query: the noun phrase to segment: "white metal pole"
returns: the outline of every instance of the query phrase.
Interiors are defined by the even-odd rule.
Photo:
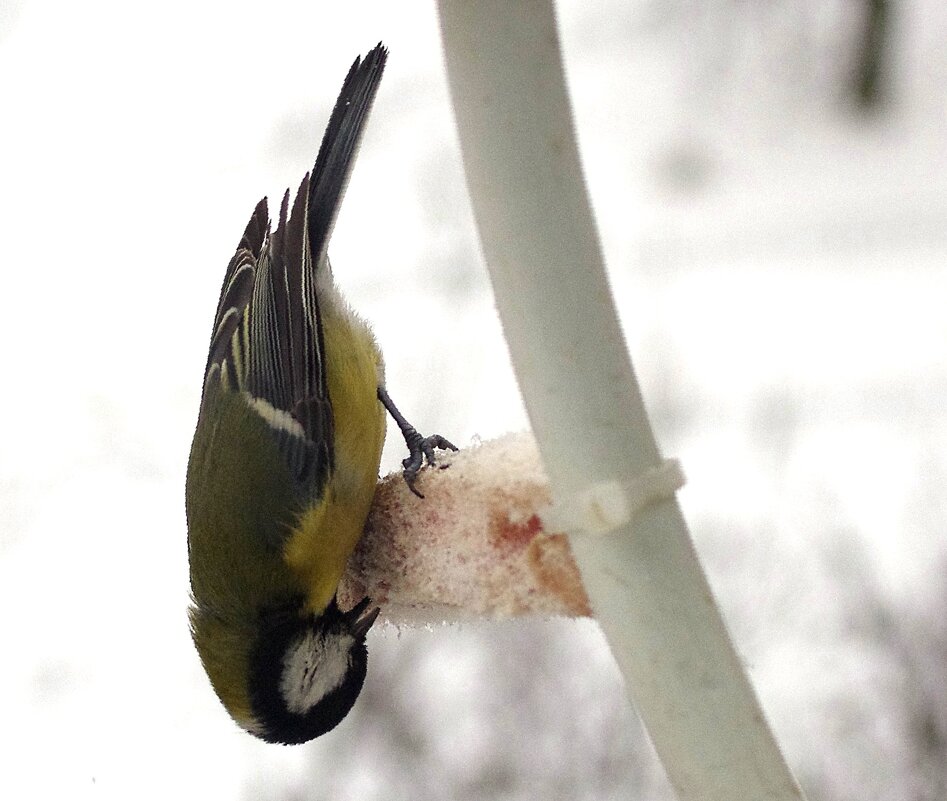
[[[502,322],[520,386],[557,505],[576,520],[576,506],[602,494],[604,488],[627,487],[661,461],[619,325],[604,268],[603,258],[583,179],[563,71],[553,4],[547,0],[438,0],[449,83],[462,149],[467,183]],[[707,801],[766,799],[793,801],[804,798],[779,751],[713,599],[676,501],[670,497],[652,504],[605,536],[570,532],[572,547],[593,607],[659,755],[680,798]]]

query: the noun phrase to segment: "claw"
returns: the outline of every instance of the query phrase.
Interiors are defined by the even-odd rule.
[[[415,488],[415,482],[426,460],[428,465],[436,465],[435,449],[458,451],[457,447],[445,438],[437,434],[426,437],[422,437],[413,426],[408,423],[394,405],[384,388],[379,387],[377,393],[379,399],[397,423],[402,432],[409,451],[409,456],[402,460],[403,472],[403,477],[411,492],[421,499],[425,497]]]
[[[411,492],[420,498],[424,498],[423,494],[418,491],[414,485],[425,459],[428,465],[436,465],[435,449],[458,451],[456,447],[445,438],[439,435],[432,435],[424,438],[412,428],[410,433],[405,433],[406,440],[409,450],[409,456],[402,461],[404,478]]]

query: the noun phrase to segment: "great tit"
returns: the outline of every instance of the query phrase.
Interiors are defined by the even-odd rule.
[[[363,60],[355,58],[330,117],[313,170],[303,178],[290,209],[288,189],[282,199],[276,231],[271,232],[265,197],[256,207],[226,271],[214,321],[200,409],[187,471],[186,504],[192,606],[188,609],[193,640],[214,689],[230,715],[242,728],[271,743],[303,743],[334,728],[352,708],[367,673],[366,635],[380,611],[365,598],[348,611],[340,610],[335,594],[347,562],[363,530],[376,485],[388,410],[404,434],[410,455],[403,462],[405,479],[412,490],[424,460],[434,464],[436,448],[457,450],[441,436],[422,437],[397,410],[385,390],[383,358],[368,326],[353,313],[333,283],[327,246],[366,121],[385,66],[387,51],[380,42]]]

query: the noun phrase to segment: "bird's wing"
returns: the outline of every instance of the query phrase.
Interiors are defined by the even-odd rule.
[[[301,286],[301,277],[312,272],[310,251],[308,246],[306,206],[309,176],[305,176],[290,214],[288,210],[289,192],[284,196],[277,230],[271,234],[266,199],[258,203],[227,270],[221,292],[205,375],[203,404],[206,408],[216,388],[245,393],[250,407],[266,421],[291,473],[302,483],[320,491],[332,466],[332,417],[323,362],[321,320],[318,305],[307,301]]]
[[[316,272],[325,261],[327,246],[363,131],[384,68],[387,52],[380,44],[363,59],[356,59],[346,78],[327,127],[312,174],[305,176],[289,210],[289,191],[283,196],[277,228],[271,235],[266,198],[257,205],[225,274],[205,375],[204,395],[206,404],[209,385],[247,392],[251,406],[269,423],[278,446],[296,478],[321,491],[333,464],[333,412],[328,392],[322,323],[317,294]]]

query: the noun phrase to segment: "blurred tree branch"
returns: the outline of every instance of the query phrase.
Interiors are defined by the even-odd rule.
[[[880,108],[886,97],[886,75],[890,58],[890,40],[891,6],[888,0],[864,0],[864,21],[859,41],[855,44],[857,48],[854,67],[851,77],[851,90],[857,107],[862,111],[871,112]]]

